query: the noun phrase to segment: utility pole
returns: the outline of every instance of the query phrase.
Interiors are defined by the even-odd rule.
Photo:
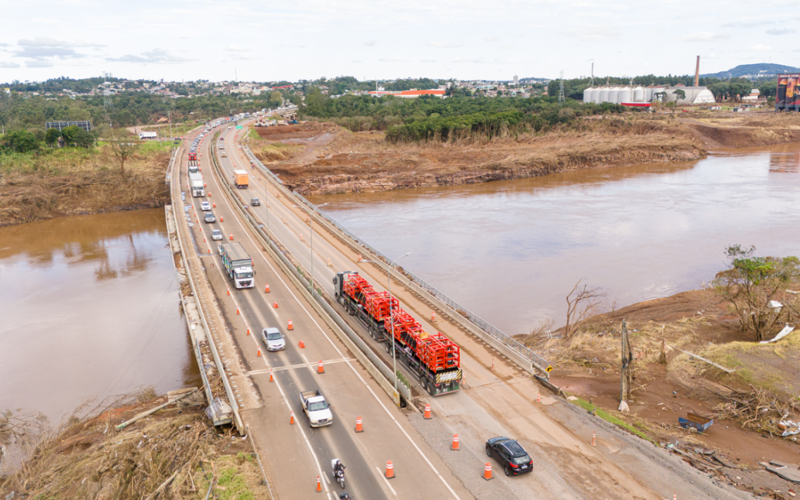
[[[560,86],[558,100],[559,104],[563,104],[565,101],[564,91],[563,76],[563,70],[561,70],[560,75]]]
[[[630,397],[633,374],[633,356],[628,334],[626,321],[623,319],[621,330],[622,330],[621,341],[621,387],[619,411],[629,411],[627,401]]]

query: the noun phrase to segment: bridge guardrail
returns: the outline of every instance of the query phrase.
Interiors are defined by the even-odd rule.
[[[438,299],[450,308],[457,314],[465,318],[481,330],[530,363],[544,374],[544,377],[549,378],[549,372],[553,369],[547,360],[535,352],[466,308],[416,275],[396,264],[391,266],[396,272],[401,274]],[[381,252],[348,230],[334,219],[320,210],[296,191],[292,191],[296,198],[305,204],[307,208],[313,211],[359,245],[379,257],[388,267],[391,260]],[[243,149],[250,159],[272,178],[283,184],[252,152],[248,145],[243,145]]]

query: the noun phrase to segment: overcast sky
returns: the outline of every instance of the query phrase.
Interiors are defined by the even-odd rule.
[[[701,55],[701,74],[725,70],[740,64],[767,62],[800,66],[800,11],[797,0],[728,1],[666,0],[659,1],[523,0],[397,0],[390,2],[371,0],[192,1],[170,0],[111,1],[73,0],[44,1],[0,0],[0,82],[38,80],[62,76],[77,78],[101,75],[104,70],[117,77],[177,80],[247,80],[293,80],[348,75],[363,79],[412,77],[510,79],[514,76],[556,78],[562,69],[566,79],[590,74],[593,61],[596,76],[693,74],[696,55]]]

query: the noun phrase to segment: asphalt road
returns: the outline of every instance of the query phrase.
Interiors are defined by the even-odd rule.
[[[249,425],[280,498],[318,498],[315,479],[321,475],[323,491],[330,498],[338,497],[339,486],[331,483],[331,460],[338,457],[347,467],[347,492],[355,499],[407,498],[419,496],[422,483],[427,498],[472,498],[398,409],[394,407],[375,383],[280,272],[278,268],[253,239],[228,204],[209,162],[211,133],[206,136],[200,148],[200,165],[207,187],[205,198],[190,198],[200,221],[193,229],[196,246],[203,257],[209,279],[230,324],[244,364],[249,371],[253,387],[261,397],[262,407],[243,410],[243,417]],[[231,234],[255,260],[256,286],[252,289],[236,290],[222,272],[216,243],[209,238],[214,228],[222,229],[226,243]],[[330,427],[311,429],[301,407],[299,391],[320,390],[333,406],[334,422]],[[269,354],[260,338],[260,331],[268,326],[278,327],[287,338],[287,349]],[[203,200],[214,203],[218,223],[204,224],[200,204]],[[390,482],[382,476],[390,459],[397,477]],[[365,433],[354,433],[355,418],[363,417]],[[186,162],[183,158],[180,171],[182,187],[186,185]],[[317,374],[317,362],[324,360],[324,374]],[[290,412],[294,412],[295,424],[289,425]],[[287,330],[288,320],[293,320],[294,330]],[[268,282],[272,291],[268,294],[263,291]],[[275,382],[269,382],[271,368]],[[297,347],[301,339],[306,348]]]

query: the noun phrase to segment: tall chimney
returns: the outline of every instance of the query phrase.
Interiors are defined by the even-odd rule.
[[[699,86],[699,75],[700,61],[700,57],[698,54],[697,58],[696,67],[696,71],[694,81],[694,85],[695,87]]]

